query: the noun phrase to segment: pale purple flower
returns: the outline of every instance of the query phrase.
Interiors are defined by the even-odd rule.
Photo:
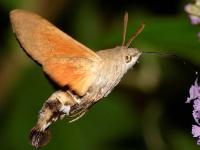
[[[197,137],[198,138],[197,141],[197,145],[200,145],[200,127],[196,125],[193,125],[192,127],[192,131],[193,137]]]
[[[192,125],[192,131],[193,137],[199,137],[200,135],[200,127],[196,125]]]
[[[199,125],[200,125],[199,121],[200,119],[200,99],[199,98],[195,100],[194,99],[193,108],[194,108],[193,113],[192,113],[196,123]]]
[[[194,119],[197,124],[198,125],[192,125],[192,131],[193,137],[196,137],[197,139],[197,144],[200,145],[200,121],[199,123],[200,119],[200,86],[198,84],[198,79],[196,79],[194,85],[192,85],[189,91],[189,97],[187,99],[186,103],[189,103],[193,101],[193,112],[192,114]]]
[[[194,99],[200,98],[200,87],[198,85],[198,79],[196,79],[194,85],[192,85],[189,91],[189,97],[187,99],[186,103],[190,103],[192,99],[193,100],[196,100]]]

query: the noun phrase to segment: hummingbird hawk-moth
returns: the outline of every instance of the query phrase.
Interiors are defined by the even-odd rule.
[[[128,13],[125,13],[124,18],[123,40],[122,45],[117,47],[98,51],[96,53],[57,28],[52,24],[40,16],[34,13],[28,11],[16,9],[10,12],[10,18],[13,30],[20,44],[20,45],[31,58],[40,64],[43,70],[61,89],[52,94],[43,105],[38,117],[38,120],[34,128],[31,130],[30,135],[31,144],[36,148],[41,147],[48,143],[50,137],[49,126],[58,119],[66,117],[72,118],[73,122],[85,114],[89,109],[92,106],[101,99],[109,94],[112,90],[120,81],[123,76],[127,71],[130,68],[135,64],[142,52],[135,48],[129,48],[131,43],[144,28],[144,24],[143,23],[126,43],[125,39],[128,19]]]

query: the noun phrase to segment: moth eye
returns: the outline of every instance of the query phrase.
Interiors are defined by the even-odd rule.
[[[132,56],[131,55],[127,55],[126,57],[125,55],[125,62],[128,63],[132,60]]]

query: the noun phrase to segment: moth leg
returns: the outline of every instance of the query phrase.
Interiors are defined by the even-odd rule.
[[[79,110],[77,112],[77,110],[68,116],[71,118],[73,118],[79,115],[86,110],[84,109]]]
[[[50,133],[48,129],[50,125],[58,119],[61,119],[69,115],[70,110],[72,106],[76,104],[73,97],[68,93],[70,92],[61,91],[57,91],[56,93],[55,91],[43,105],[42,109],[40,110],[38,120],[36,126],[31,130],[30,135],[31,144],[37,148],[41,147],[47,144],[51,138]]]
[[[77,105],[72,106],[69,116],[70,118],[74,118],[68,122],[70,123],[74,122],[76,121],[83,117],[89,109],[89,108],[91,104],[92,103],[86,100],[85,101],[85,97],[81,99],[81,103],[75,104]],[[87,93],[86,95],[88,99],[89,94]]]
[[[69,113],[72,113],[68,116],[71,118],[74,118],[68,122],[71,123],[76,121],[83,117],[89,110],[96,102],[92,101],[84,101],[83,103],[79,104],[73,106],[71,110],[73,110]]]
[[[84,105],[78,104],[73,106],[72,107],[70,113],[68,117],[70,118],[74,118],[68,122],[70,123],[75,122],[76,121],[85,115],[85,114],[88,110],[87,109]]]
[[[69,123],[72,123],[78,120],[84,116],[88,110],[83,110],[85,111],[80,111],[82,112],[77,114],[79,115],[77,116],[71,120],[70,119]]]

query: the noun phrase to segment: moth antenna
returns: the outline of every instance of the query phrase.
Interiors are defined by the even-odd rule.
[[[124,17],[124,24],[123,28],[124,26],[122,38],[123,38],[122,41],[123,39],[122,46],[125,46],[126,34],[127,27],[128,21],[128,12],[125,12]]]
[[[128,41],[126,45],[124,45],[128,48],[133,40],[142,32],[145,26],[144,22],[142,22],[140,26],[132,36]]]

